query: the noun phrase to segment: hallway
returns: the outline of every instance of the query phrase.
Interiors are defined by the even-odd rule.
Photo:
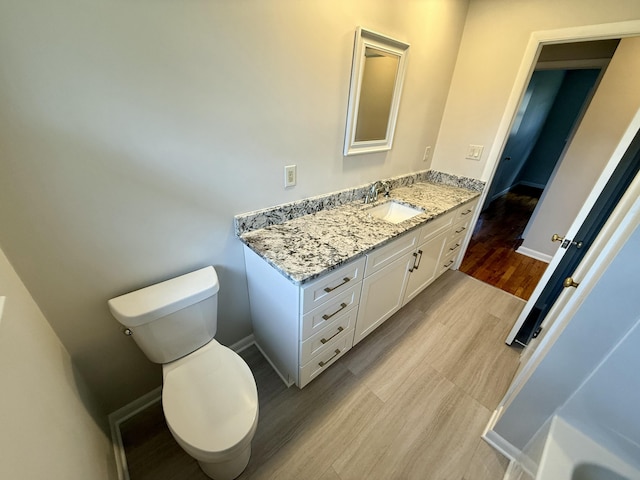
[[[537,203],[542,191],[536,188],[523,186],[517,186],[505,195],[493,201],[487,209],[481,213],[465,256],[459,270],[479,280],[525,300],[529,299],[546,268],[546,263],[515,252],[522,241],[521,235]]]

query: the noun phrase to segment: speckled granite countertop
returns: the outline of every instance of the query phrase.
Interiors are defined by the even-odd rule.
[[[391,191],[390,199],[425,210],[425,212],[396,225],[375,217],[368,213],[369,208],[389,200],[381,195],[376,203],[368,204],[358,201],[290,220],[278,225],[273,225],[241,234],[239,238],[249,247],[295,284],[303,284],[360,256],[387,243],[402,234],[419,227],[438,216],[479,196],[481,192],[447,185],[432,183],[417,183],[410,186],[398,188]]]

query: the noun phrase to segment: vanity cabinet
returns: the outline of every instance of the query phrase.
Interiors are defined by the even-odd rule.
[[[365,277],[363,281],[362,293],[355,330],[354,345],[371,332],[402,307],[405,290],[411,267],[414,263],[416,248],[418,240],[418,233],[408,233],[388,244],[366,255]]]
[[[301,389],[412,299],[457,261],[477,202],[472,202],[462,206],[429,222],[421,227],[398,237],[387,244],[308,283],[301,285],[294,284],[245,245],[245,261],[255,342],[265,357],[288,385],[297,384]]]
[[[355,345],[416,296],[455,263],[466,234],[475,206],[474,202],[447,213],[426,224],[417,231],[405,234],[386,245],[366,255],[367,259],[353,344]]]
[[[451,227],[454,221],[456,212],[452,211],[442,216],[423,226],[420,231],[419,246],[417,252],[415,252],[415,261],[409,270],[411,274],[408,280],[407,286],[403,300],[403,305],[410,301],[439,276],[444,270],[439,269],[441,262],[441,258],[444,246],[449,238]]]
[[[258,347],[287,385],[295,384],[302,388],[332,364],[352,347],[357,313],[361,295],[362,279],[364,274],[365,258],[360,258],[328,273],[317,279],[301,286],[295,285],[246,246],[244,250],[254,336]]]
[[[473,214],[477,206],[477,200],[458,208],[454,212],[453,223],[446,243],[444,247],[438,269],[437,275],[441,274],[448,269],[455,265],[459,258],[462,245],[468,233],[470,227]]]

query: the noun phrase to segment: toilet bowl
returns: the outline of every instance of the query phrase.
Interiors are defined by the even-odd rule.
[[[177,443],[191,456],[196,459],[205,473],[216,480],[230,480],[236,478],[248,464],[251,452],[251,442],[258,423],[258,408],[256,384],[249,368],[239,355],[212,339],[208,344],[183,358],[163,366],[163,380],[162,403],[167,424]]]
[[[111,312],[150,360],[163,365],[163,382],[162,403],[167,424],[176,442],[197,461],[204,472],[213,480],[231,480],[239,476],[248,464],[251,453],[251,443],[258,423],[258,400],[256,384],[250,369],[240,356],[214,339],[217,327],[217,296],[219,285],[215,270],[210,266],[109,300],[108,304]]]

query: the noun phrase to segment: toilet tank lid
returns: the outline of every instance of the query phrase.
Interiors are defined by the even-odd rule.
[[[199,270],[113,298],[108,301],[110,311],[119,322],[128,327],[136,327],[157,319],[199,302],[216,294],[220,288],[216,272],[212,265]]]

